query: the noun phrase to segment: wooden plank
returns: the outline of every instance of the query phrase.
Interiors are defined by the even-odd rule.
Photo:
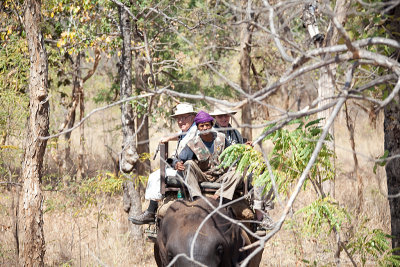
[[[168,143],[161,143],[160,146],[160,186],[161,190],[160,190],[162,195],[165,195],[166,187],[165,181],[166,173],[165,171],[166,167],[166,160],[168,157]]]

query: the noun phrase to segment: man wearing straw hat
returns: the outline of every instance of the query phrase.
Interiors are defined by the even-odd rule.
[[[214,111],[213,112],[209,114],[214,117],[216,122],[214,126],[215,129],[220,132],[224,133],[229,144],[230,145],[237,144],[241,144],[245,143],[243,138],[239,132],[231,126],[230,122],[233,114],[234,116],[237,112],[224,107],[215,106]]]
[[[167,136],[161,139],[160,143],[166,143],[170,141],[178,141],[178,145],[175,154],[174,152],[175,158],[181,152],[188,142],[190,140],[195,136],[197,129],[194,120],[196,113],[193,108],[193,105],[186,103],[181,103],[176,106],[176,111],[171,117],[176,120],[181,131],[177,134]],[[137,216],[132,216],[127,219],[135,224],[146,224],[155,220],[155,216],[158,206],[158,200],[161,200],[162,196],[160,189],[160,170],[157,170],[149,175],[149,177],[145,193],[145,199],[150,200],[148,208],[141,214]],[[170,177],[177,176],[177,170],[166,167],[166,174]]]

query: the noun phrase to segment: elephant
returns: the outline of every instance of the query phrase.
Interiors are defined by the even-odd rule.
[[[197,266],[210,266],[221,267],[236,266],[248,255],[249,251],[241,252],[238,250],[249,243],[249,239],[246,234],[238,225],[227,219],[228,218],[234,218],[233,210],[223,208],[218,211],[226,217],[225,218],[216,212],[206,220],[200,229],[195,241],[193,242],[196,232],[205,219],[215,209],[206,202],[211,203],[214,207],[218,207],[218,202],[212,198],[202,199],[200,198],[192,202],[182,200],[176,201],[168,208],[164,217],[158,222],[159,226],[157,237],[154,248],[154,255],[158,266],[166,266],[172,262],[174,266]],[[194,245],[192,257],[191,256],[191,245]]]

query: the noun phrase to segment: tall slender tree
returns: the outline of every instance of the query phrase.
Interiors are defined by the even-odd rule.
[[[44,44],[44,40],[40,29],[41,17],[41,0],[28,0],[25,2],[24,19],[24,23],[27,39],[30,61],[29,93],[30,99],[29,109],[30,113],[27,124],[27,133],[24,146],[25,151],[24,156],[22,176],[24,181],[23,186],[23,208],[22,212],[23,232],[23,252],[21,256],[21,265],[28,266],[44,266],[45,244],[43,229],[43,195],[41,189],[41,183],[43,159],[47,141],[41,139],[38,137],[48,135],[49,121],[48,78],[48,64],[46,50]]]
[[[241,5],[243,9],[241,30],[240,43],[240,54],[241,52],[240,61],[240,84],[245,93],[251,94],[250,79],[250,68],[251,60],[250,55],[251,49],[252,31],[253,27],[251,23],[252,1],[250,0],[242,0]],[[248,103],[242,107],[242,124],[252,125],[251,107],[251,103]],[[251,127],[244,127],[242,130],[242,135],[249,140],[252,140],[252,131]]]
[[[335,83],[336,65],[333,64],[326,67],[320,68],[320,76],[318,82],[318,96],[322,100],[318,102],[318,106],[322,107],[331,101],[329,100],[335,93],[336,81]],[[348,9],[351,1],[345,0],[338,0],[335,5],[334,14],[335,18],[340,24],[344,24],[346,20],[347,9]],[[324,42],[324,46],[327,47],[337,44],[340,37],[340,35],[337,29],[331,21]],[[323,192],[332,196],[334,196],[335,190],[335,182],[330,180],[323,182]],[[328,119],[333,109],[327,109],[318,113],[318,117],[323,120]],[[333,137],[333,142],[329,144],[331,149],[334,150],[335,149],[334,140],[334,127],[333,124],[328,133]],[[332,56],[328,55],[323,56],[322,59],[326,60]]]
[[[389,198],[389,203],[391,218],[391,223],[392,247],[395,248],[400,248],[400,196],[399,198],[400,190],[400,158],[397,157],[390,160],[385,167],[387,178],[387,183]],[[386,106],[384,110],[384,146],[385,150],[389,151],[389,156],[400,155],[400,144],[399,140],[400,136],[400,94],[398,93],[393,101]],[[400,5],[397,5],[395,8],[389,11],[387,24],[388,34],[394,39],[400,42],[400,38],[398,34],[400,30],[400,23],[398,18],[400,17]],[[400,49],[398,49],[391,55],[400,61]],[[400,251],[397,250],[393,252],[400,256]]]
[[[122,40],[122,48],[120,62],[120,93],[121,99],[129,98],[132,94],[132,51],[131,47],[132,35],[132,25],[130,16],[126,9],[120,6],[119,10],[120,28]],[[123,139],[121,157],[120,163],[122,171],[130,174],[139,158],[136,149],[136,141],[134,117],[131,102],[124,102],[121,107],[121,116]],[[127,207],[130,216],[137,215],[141,210],[141,204],[139,191],[135,189],[135,184],[133,180],[128,180],[124,185],[124,197],[125,203],[128,203]],[[131,225],[131,234],[135,237],[140,237],[141,233],[139,227]]]
[[[144,104],[144,112],[137,112],[137,139],[138,143],[137,148],[137,152],[139,155],[150,154],[149,143],[149,123],[148,114],[146,114],[147,105],[147,99],[143,99],[142,102]],[[146,90],[145,71],[146,63],[146,59],[139,50],[135,50],[134,64],[135,78],[135,85],[136,93],[138,96],[141,92]],[[150,163],[149,159],[138,161],[137,166],[137,173],[140,175],[145,175],[146,171],[150,171]],[[143,42],[138,29],[136,23],[134,23],[133,32],[133,36],[135,43]]]

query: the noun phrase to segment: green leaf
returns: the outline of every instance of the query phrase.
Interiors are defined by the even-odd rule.
[[[306,124],[305,127],[306,128],[310,127],[310,126],[318,124],[321,120],[324,120],[324,118],[320,118],[315,120],[314,120]]]

